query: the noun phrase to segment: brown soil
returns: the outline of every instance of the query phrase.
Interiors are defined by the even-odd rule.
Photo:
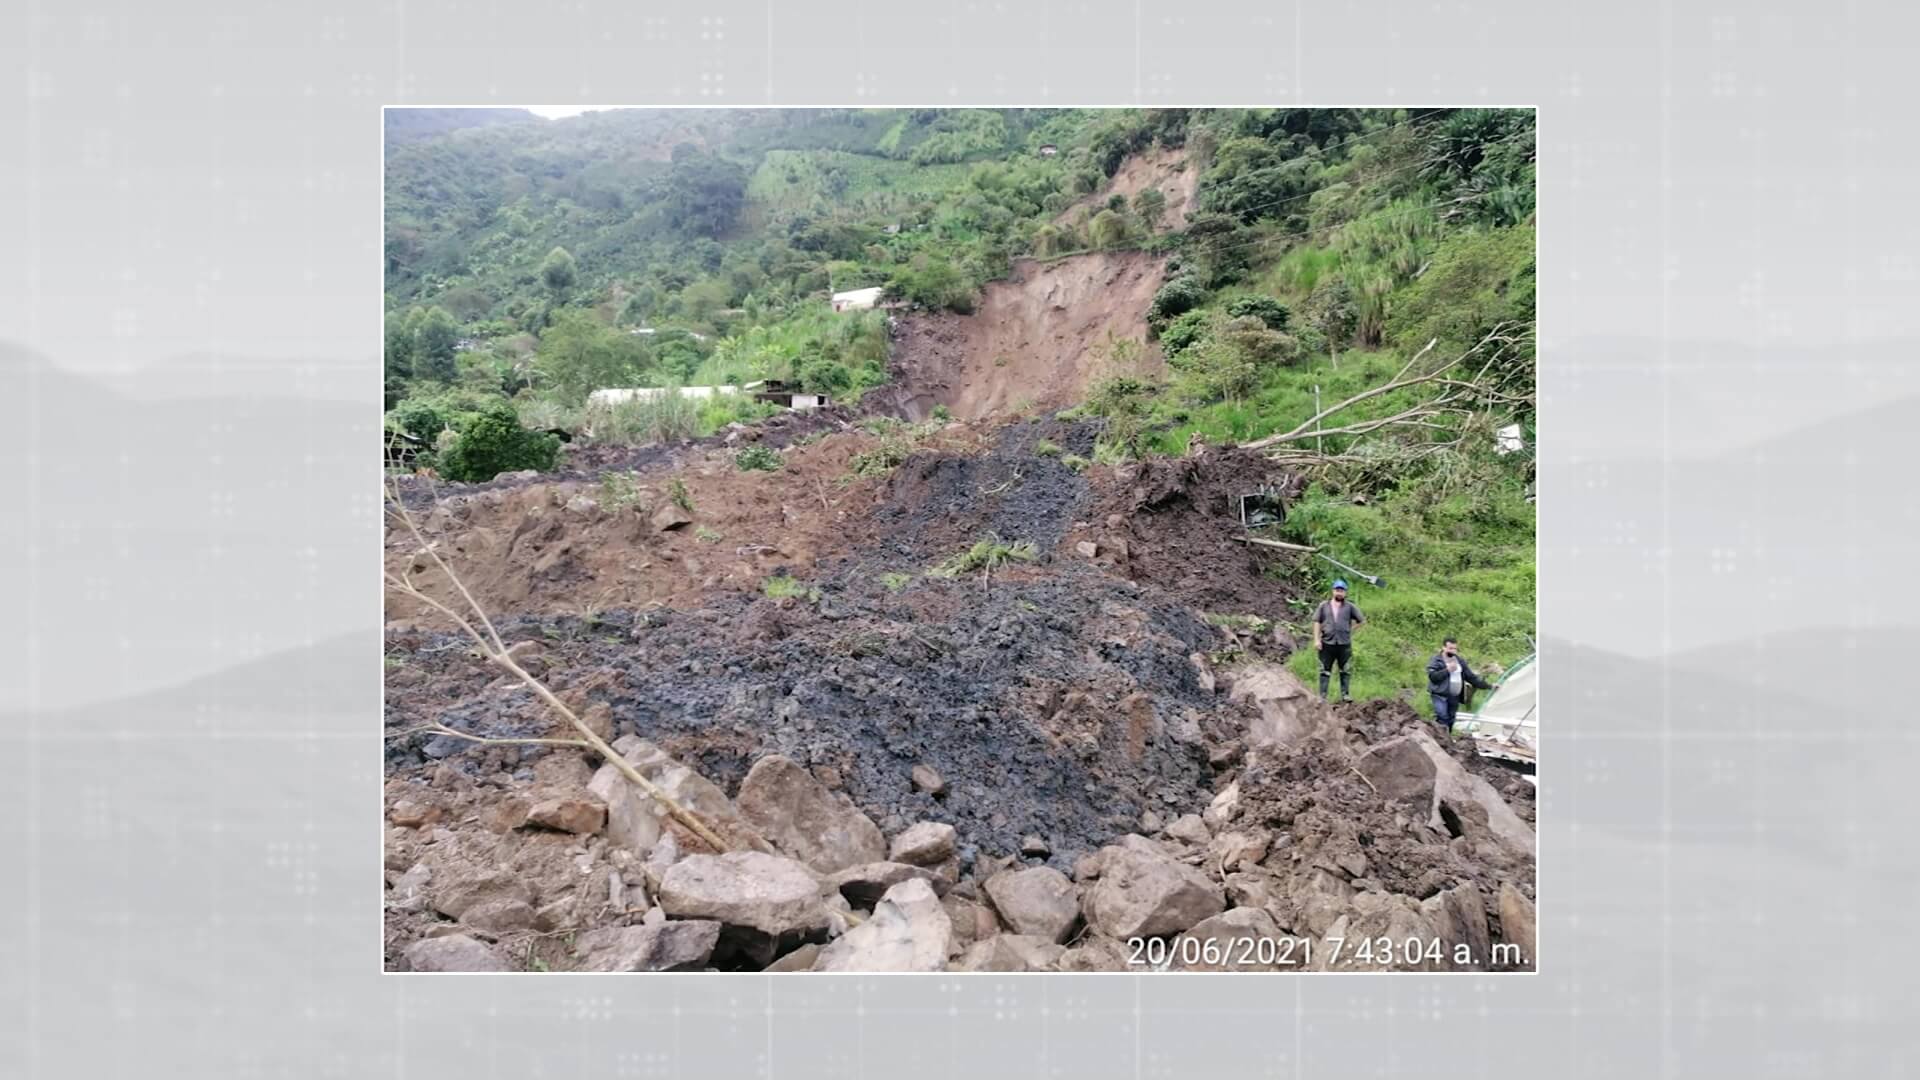
[[[839,546],[849,523],[864,519],[882,482],[852,477],[849,461],[881,440],[863,431],[848,429],[787,450],[779,471],[741,471],[734,463],[735,449],[714,445],[632,462],[638,471],[602,467],[598,483],[584,479],[503,481],[477,488],[453,487],[417,517],[423,532],[490,613],[589,615],[603,610],[696,604],[706,591],[718,588],[756,589],[771,574],[805,574],[822,552]],[[458,599],[405,531],[389,530],[385,565],[396,574],[412,570],[423,591],[445,603]],[[664,530],[652,520],[655,512],[672,505],[672,483],[682,483],[692,510],[680,526]],[[405,622],[422,618],[424,605],[390,596],[388,618]],[[927,441],[929,446],[965,447],[973,440],[966,428],[957,426]],[[606,477],[611,474],[635,477],[633,501],[622,506]]]
[[[1142,344],[1142,354],[1127,373],[1156,374],[1162,365],[1157,345],[1146,342],[1145,313],[1163,278],[1163,259],[1140,252],[1101,252],[1067,257],[1053,262],[1018,261],[1010,278],[986,285],[974,314],[933,313],[902,316],[895,334],[895,388],[878,395],[894,413],[918,420],[936,405],[944,405],[961,420],[1060,409],[1078,402],[1087,384],[1107,367],[1109,339],[1130,338]]]
[[[1160,220],[1162,229],[1176,230],[1184,227],[1193,210],[1201,170],[1192,166],[1185,148],[1154,147],[1146,152],[1127,157],[1105,188],[1076,202],[1055,219],[1056,224],[1065,224],[1077,220],[1083,209],[1104,206],[1112,194],[1119,194],[1131,201],[1134,195],[1148,188],[1158,188],[1166,198],[1166,209]]]
[[[1240,544],[1235,496],[1263,485],[1294,493],[1297,479],[1253,453],[1199,446],[1186,457],[1074,469],[1067,456],[1090,457],[1101,422],[1009,416],[1020,397],[1042,410],[1075,403],[1107,333],[1137,335],[1161,268],[1146,255],[1103,254],[1021,267],[1015,279],[990,286],[978,315],[903,318],[896,343],[900,383],[876,407],[916,418],[943,402],[962,420],[886,431],[831,410],[672,448],[573,450],[560,472],[467,485],[401,484],[430,543],[456,568],[521,662],[613,736],[640,735],[732,794],[756,759],[781,753],[848,798],[889,836],[920,820],[956,828],[959,888],[971,889],[1037,835],[1059,871],[1122,835],[1205,810],[1216,793],[1238,783],[1237,829],[1272,837],[1269,855],[1239,873],[1238,906],[1261,893],[1286,931],[1323,933],[1327,888],[1423,899],[1471,883],[1500,934],[1493,898],[1504,883],[1533,896],[1533,860],[1489,837],[1485,812],[1437,830],[1385,798],[1353,768],[1366,749],[1431,724],[1397,701],[1328,708],[1308,698],[1280,665],[1293,644],[1283,633],[1212,623],[1207,615],[1256,615],[1283,624],[1298,597],[1275,552]],[[495,942],[514,968],[568,968],[572,934],[641,917],[615,894],[641,877],[635,856],[598,835],[573,836],[526,823],[534,802],[578,797],[597,763],[579,750],[475,743],[420,729],[430,722],[493,738],[552,737],[556,722],[527,688],[500,673],[430,611],[389,595],[386,646],[388,966],[415,940],[463,928]],[[1034,544],[1035,558],[947,579],[926,572],[986,536]],[[1531,823],[1534,789],[1517,775],[1443,738],[1435,740]],[[448,602],[454,598],[404,530],[389,528],[384,563]],[[885,445],[904,449],[904,460],[882,476],[854,477],[854,456]],[[753,440],[782,450],[781,471],[740,472],[736,449]],[[915,766],[931,767],[949,783],[937,797],[914,785]],[[776,575],[802,582],[802,596],[767,597],[762,583]],[[1196,848],[1181,856],[1198,866],[1218,853]],[[675,511],[676,480],[693,509]]]

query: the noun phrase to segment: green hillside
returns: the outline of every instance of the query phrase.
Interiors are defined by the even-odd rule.
[[[1451,631],[1476,661],[1510,662],[1526,652],[1533,625],[1534,114],[1524,110],[923,110],[612,111],[554,120],[460,126],[438,115],[413,124],[387,149],[386,368],[390,425],[441,447],[440,467],[498,458],[457,447],[470,429],[496,433],[502,409],[532,427],[577,429],[591,389],[781,377],[845,400],[885,380],[889,340],[883,315],[835,318],[825,311],[828,292],[877,284],[918,308],[969,312],[983,283],[1005,276],[1013,257],[1141,247],[1169,257],[1148,324],[1168,362],[1163,382],[1122,375],[1095,384],[1078,411],[1106,423],[1096,459],[1185,452],[1191,441],[1243,442],[1293,430],[1317,410],[1444,360],[1464,358],[1449,378],[1473,381],[1430,419],[1285,443],[1312,485],[1275,538],[1314,545],[1391,583],[1385,590],[1357,584],[1355,598],[1371,617],[1355,692],[1384,693]],[[1062,214],[1105,186],[1131,155],[1158,148],[1181,152],[1200,178],[1195,210],[1177,232],[1159,226],[1159,191]],[[594,426],[594,438],[641,441],[704,433],[757,410],[723,400],[694,407],[635,408]],[[1351,429],[1418,409],[1447,383],[1431,382],[1368,398],[1322,426]],[[1528,450],[1495,454],[1494,428],[1522,423]],[[1337,572],[1315,559],[1303,571],[1319,589]]]

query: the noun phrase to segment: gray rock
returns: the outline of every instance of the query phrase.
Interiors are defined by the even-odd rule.
[[[416,941],[403,951],[409,967],[414,972],[502,972],[512,970],[499,950],[468,935],[458,933]]]
[[[1497,905],[1502,927],[1502,940],[1517,945],[1521,951],[1521,962],[1517,965],[1502,965],[1517,970],[1533,970],[1535,966],[1536,928],[1536,916],[1534,903],[1510,883],[1503,882],[1497,897]]]
[[[1014,934],[1000,934],[977,942],[967,949],[953,966],[953,970],[972,972],[1022,972],[1050,970],[1066,952],[1064,947],[1046,938]]]
[[[936,866],[943,863],[955,854],[956,830],[949,824],[934,822],[920,822],[909,827],[894,838],[889,855],[890,861],[919,866]]]
[[[1483,899],[1474,884],[1466,882],[1427,898],[1421,905],[1424,912],[1439,930],[1441,941],[1447,953],[1449,970],[1485,970],[1491,959],[1490,936]]]
[[[714,855],[698,854],[685,857],[668,869],[661,879],[657,904],[670,916],[678,918],[710,919],[772,935],[823,928],[827,922],[815,876],[797,860],[751,851]]]
[[[912,783],[917,790],[936,797],[943,795],[947,790],[948,786],[946,781],[936,769],[929,765],[922,763],[914,766],[911,772]]]
[[[693,521],[692,515],[670,500],[663,503],[655,510],[650,519],[651,525],[656,531],[663,532],[681,528]]]
[[[780,957],[763,970],[768,973],[785,972],[802,972],[811,971],[823,947],[815,943],[807,943]]]
[[[1027,857],[1044,858],[1050,855],[1053,850],[1045,839],[1037,835],[1029,835],[1023,838],[1021,845],[1021,855]]]
[[[948,962],[952,931],[951,921],[928,882],[917,878],[902,882],[888,890],[869,918],[823,949],[813,970],[849,972],[927,972],[943,970]]]
[[[642,925],[606,927],[585,932],[578,937],[575,948],[580,958],[579,970],[601,972],[694,971],[703,969],[712,955],[722,928],[720,922],[704,920],[675,920]]]
[[[1168,837],[1194,846],[1205,846],[1211,841],[1212,835],[1204,820],[1199,815],[1187,814],[1181,816],[1166,826],[1165,832]]]
[[[1257,908],[1236,908],[1201,921],[1171,943],[1169,950],[1172,969],[1191,971],[1255,971],[1302,970],[1308,959],[1308,938],[1295,938],[1283,944],[1285,936],[1267,911]]]
[[[1181,932],[1225,909],[1224,894],[1204,873],[1171,859],[1116,845],[1103,849],[1101,876],[1088,894],[1087,921],[1097,932],[1123,941],[1134,936],[1158,936]]]
[[[987,898],[1002,919],[1016,934],[1033,936],[1058,943],[1068,939],[1080,917],[1079,889],[1063,875],[1050,867],[1033,867],[1024,869],[1004,871],[988,879],[983,886]]]
[[[903,881],[917,878],[928,882],[938,894],[944,894],[950,885],[935,869],[896,862],[882,861],[862,864],[833,873],[828,883],[857,908],[870,908],[877,904],[888,890]]]
[[[742,783],[735,803],[741,815],[780,850],[827,874],[860,864],[884,861],[888,848],[878,826],[844,796],[830,791],[796,762],[776,753],[757,760]]]

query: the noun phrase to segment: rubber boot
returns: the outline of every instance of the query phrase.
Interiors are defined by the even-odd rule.
[[[1319,692],[1323,702],[1329,700],[1329,685],[1330,673],[1328,669],[1322,667],[1319,673]]]
[[[1343,666],[1340,672],[1339,678],[1341,693],[1341,701],[1349,704],[1352,700],[1350,693],[1350,678],[1348,670]]]

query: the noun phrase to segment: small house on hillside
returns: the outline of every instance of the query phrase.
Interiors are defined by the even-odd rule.
[[[833,312],[838,313],[853,310],[865,310],[875,308],[879,303],[884,291],[884,287],[877,286],[868,288],[833,293],[830,301]]]
[[[1058,150],[1056,145],[1050,143],[1048,144],[1042,144],[1038,149],[1039,156],[1046,157],[1052,157],[1058,155]]]
[[[778,405],[793,411],[804,411],[828,407],[831,403],[827,395],[800,392],[793,384],[779,380],[767,380],[761,383],[753,384],[756,388],[753,396],[757,400]]]

